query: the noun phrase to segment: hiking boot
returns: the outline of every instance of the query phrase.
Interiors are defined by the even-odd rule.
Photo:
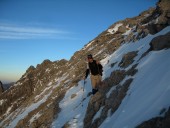
[[[98,89],[92,89],[92,94],[94,95],[97,91],[98,93]]]

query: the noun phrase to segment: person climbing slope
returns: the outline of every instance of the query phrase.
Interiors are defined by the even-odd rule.
[[[89,73],[91,74],[90,79],[91,77],[92,91],[93,96],[98,90],[101,83],[101,82],[103,67],[98,61],[94,60],[92,55],[91,54],[87,56],[88,63],[86,71],[86,74],[84,79],[86,79],[88,77]]]

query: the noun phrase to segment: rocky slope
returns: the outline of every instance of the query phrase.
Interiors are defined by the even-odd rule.
[[[11,83],[4,84],[1,82],[0,81],[0,85],[2,85],[4,91],[8,89],[13,85],[15,84],[15,82],[11,82]]]
[[[4,90],[2,82],[0,80],[0,96],[4,91]]]
[[[101,126],[102,128],[102,124],[107,118],[109,112],[112,116],[119,109],[122,102],[127,97],[127,92],[132,85],[133,81],[135,81],[136,74],[140,71],[140,60],[144,59],[153,51],[157,51],[170,48],[170,38],[169,34],[170,30],[169,26],[170,24],[170,4],[169,0],[160,0],[157,4],[156,8],[152,8],[141,13],[140,15],[133,18],[129,18],[115,23],[78,51],[73,55],[69,61],[63,59],[58,61],[52,62],[49,60],[45,60],[40,64],[35,67],[31,66],[27,69],[26,73],[12,86],[7,90],[0,94],[0,127],[30,127],[34,128],[39,127],[73,127],[72,124],[78,117],[71,117],[73,114],[69,118],[65,117],[62,118],[66,118],[61,125],[57,125],[63,113],[62,103],[66,103],[62,100],[68,100],[73,101],[78,98],[80,102],[76,102],[72,107],[77,111],[81,106],[82,101],[81,98],[82,91],[80,91],[82,87],[81,80],[84,75],[84,73],[86,66],[86,57],[88,53],[93,54],[94,58],[98,60],[102,60],[104,67],[103,83],[101,87],[101,91],[92,97],[85,95],[84,115],[84,117],[80,118],[82,122],[79,127],[91,127],[93,128]],[[137,127],[146,127],[158,123],[158,124],[163,123],[163,126],[170,126],[168,121],[169,117],[168,111],[165,115],[164,119],[156,119],[148,119],[148,123],[147,121]],[[79,89],[77,92],[69,94],[69,92],[73,89]],[[130,48],[133,46],[132,50],[126,50],[125,48],[121,51],[122,47]],[[96,117],[97,111],[101,111],[100,116]],[[163,113],[167,111],[166,107]],[[163,31],[160,36],[160,31]],[[89,87],[88,86],[90,92],[90,85]],[[109,57],[113,56],[113,58]]]

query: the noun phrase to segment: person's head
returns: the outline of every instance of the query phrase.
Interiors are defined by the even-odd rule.
[[[93,58],[91,54],[90,54],[87,56],[88,62],[93,62]]]

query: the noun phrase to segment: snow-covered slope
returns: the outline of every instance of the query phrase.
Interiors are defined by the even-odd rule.
[[[170,78],[169,80],[170,72],[170,60],[169,55],[170,57],[170,50],[161,50],[163,51],[156,52],[152,52],[145,58],[141,61],[137,68],[138,68],[139,72],[134,76],[134,80],[131,84],[126,96],[118,109],[112,116],[108,117],[100,127],[103,128],[109,127],[110,128],[133,128],[145,121],[146,121],[154,117],[161,116],[165,116],[160,114],[163,109],[169,110],[168,109],[170,105],[170,102],[168,97],[170,97]]]
[[[168,97],[170,97],[170,78],[169,80],[170,72],[170,49],[166,49],[168,50],[155,51],[151,52],[144,58],[138,62],[140,64],[137,66],[138,72],[134,77],[134,80],[130,86],[126,96],[118,109],[112,116],[108,117],[100,127],[103,128],[109,127],[110,128],[133,128],[135,127],[144,121],[146,121],[154,117],[160,116],[164,116],[165,115],[160,115],[160,112],[164,109],[168,110],[169,106],[170,106],[170,102]],[[170,31],[170,27],[168,27],[156,35],[160,35],[167,32],[168,31]],[[154,37],[149,35],[149,39],[145,40],[149,44],[149,40]],[[144,46],[147,47],[149,46]]]
[[[170,26],[160,32],[154,35],[150,35],[136,42],[132,42],[123,44],[118,50],[111,55],[100,61],[104,67],[104,72],[103,79],[109,77],[112,71],[122,69],[118,65],[121,61],[122,56],[127,53],[133,51],[138,51],[138,55],[135,58],[135,60],[132,65],[139,63],[137,67],[138,71],[136,75],[132,77],[134,79],[130,86],[126,96],[119,107],[116,112],[112,114],[108,114],[108,116],[105,120],[100,127],[103,128],[133,128],[135,127],[144,121],[148,120],[154,117],[161,116],[160,113],[163,108],[167,110],[170,105],[170,101],[169,101],[168,97],[170,97],[170,78],[169,80],[170,72],[170,49],[166,49],[159,51],[152,51],[146,56],[141,59],[139,58],[150,48],[149,44],[152,39],[157,36],[167,34],[165,33],[170,32]],[[62,125],[67,124],[66,126],[77,128],[80,128],[84,126],[83,121],[87,107],[89,101],[92,96],[87,97],[88,93],[91,91],[91,87],[90,78],[86,79],[85,90],[83,93],[83,80],[78,83],[78,86],[73,87],[68,90],[64,98],[60,103],[61,111],[55,121],[53,122],[52,127],[58,128],[64,126]],[[95,116],[93,120],[100,118],[100,114],[103,108],[101,108]],[[117,64],[112,69],[109,64],[117,62]],[[124,70],[128,70],[131,66],[129,66]],[[129,77],[127,77],[123,80],[125,81]],[[71,98],[74,93],[75,97]],[[116,88],[114,87],[111,91],[112,91]],[[83,97],[85,100],[83,101]]]

